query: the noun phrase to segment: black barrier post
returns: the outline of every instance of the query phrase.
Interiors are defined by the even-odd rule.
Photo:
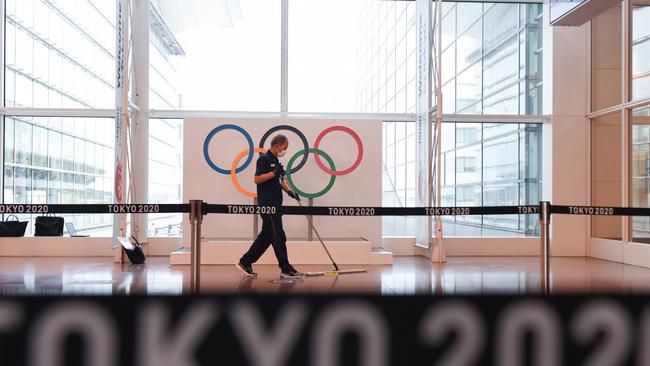
[[[200,287],[201,249],[201,228],[203,216],[203,200],[190,200],[190,213],[191,235],[191,268],[190,281],[191,293],[195,295],[199,294]]]
[[[539,206],[540,240],[540,290],[542,294],[546,295],[550,294],[550,274],[549,261],[550,239],[550,234],[549,230],[550,224],[550,203],[547,201],[540,201]]]
[[[308,225],[308,241],[310,242],[314,240],[313,237],[313,232],[312,225]],[[313,207],[313,198],[309,197],[311,198],[308,198],[308,205],[310,208]],[[313,215],[308,215],[309,220],[312,222],[313,222]]]

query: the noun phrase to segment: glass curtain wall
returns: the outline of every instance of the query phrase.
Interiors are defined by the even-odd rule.
[[[150,2],[152,26],[150,33],[151,42],[155,44],[150,53],[150,61],[152,65],[151,82],[165,87],[158,94],[152,93],[150,97],[151,109],[175,109],[181,107],[187,110],[279,112],[281,99],[281,0],[142,0]],[[308,93],[313,100],[319,98],[319,84],[309,77],[303,77],[298,81],[309,88]],[[320,59],[313,56],[311,63],[301,67],[307,69],[308,75],[324,72],[320,67],[314,66]],[[325,22],[319,29],[320,34],[330,35],[333,19],[316,15]],[[311,42],[312,49],[325,48],[333,41],[327,39],[322,43]],[[290,1],[289,9],[300,4]],[[292,32],[300,37],[304,30]],[[309,43],[310,38],[303,34],[304,39]],[[321,66],[325,68],[333,66],[325,63]],[[164,99],[164,103],[158,103],[158,98]],[[299,0],[298,3],[313,1]],[[166,64],[169,60],[172,70]]]
[[[631,123],[630,154],[630,204],[635,207],[650,207],[649,195],[650,189],[650,140],[648,136],[650,124],[650,68],[648,64],[650,57],[650,2],[646,0],[633,0],[631,4],[631,24],[629,24],[631,36],[631,68],[630,73],[631,77],[629,81],[632,101],[638,102],[642,105],[627,111]],[[631,220],[631,240],[640,243],[650,243],[650,221],[646,218],[634,216]]]
[[[479,114],[506,115],[541,114],[542,60],[542,4],[468,3],[463,2],[453,3],[443,3],[442,38],[442,76],[443,110],[445,114]]]
[[[115,108],[115,1],[89,0],[85,1],[7,0],[5,23],[5,106],[16,108],[65,108],[74,109]],[[113,198],[114,124],[113,118],[9,117],[5,117],[5,149],[3,202],[8,203],[111,203]],[[150,201],[162,203],[181,202],[180,178],[182,142],[181,122],[177,120],[151,120],[150,125]],[[150,108],[155,109],[177,109],[182,106],[175,60],[183,54],[165,20],[152,6],[150,48]],[[111,236],[112,217],[99,215],[68,216],[65,221],[73,221],[78,232]],[[154,235],[178,234],[180,218],[152,214],[149,231]],[[34,223],[30,223],[27,234],[31,233]]]
[[[415,2],[393,1],[364,1],[359,17],[359,32],[357,52],[358,80],[355,99],[357,112],[378,113],[414,113],[416,105],[416,63]],[[416,147],[415,138],[415,122],[384,121],[383,125],[382,158],[382,205],[389,207],[411,207],[415,205],[415,181],[416,177],[415,164]],[[415,228],[415,220],[411,217],[383,217],[383,236],[413,235]]]
[[[650,1],[637,1],[632,7],[632,100],[640,100],[646,98],[650,98],[650,62],[648,61],[650,58]]]
[[[230,2],[225,12],[213,7],[208,15],[191,13],[192,8],[175,1],[152,0],[150,11],[150,109],[198,109],[254,111],[280,110],[280,1],[245,0]],[[115,1],[88,0],[79,2],[39,0],[6,0],[6,25],[5,106],[21,108],[114,108]],[[507,4],[445,3],[443,73],[446,114],[539,114],[541,91],[541,5]],[[291,78],[290,89],[310,98],[289,103],[289,111],[396,113],[414,113],[416,86],[416,14],[414,1],[355,0],[355,4],[314,1],[310,4],[354,8],[357,15],[345,22],[345,29],[353,29],[344,59],[351,65],[347,79],[325,84],[306,78]],[[84,195],[84,203],[100,203],[112,195],[112,168],[114,120],[110,118],[6,117],[4,202],[29,203],[45,198],[45,202],[80,202],[80,192],[92,192]],[[446,124],[446,161],[445,190],[446,202],[500,202],[525,201],[533,194],[523,193],[534,189],[538,178],[520,168],[540,147],[534,143],[535,127],[521,124],[494,126],[480,125],[473,130],[465,124]],[[179,119],[155,119],[150,121],[150,202],[178,202],[181,198],[182,127]],[[415,164],[414,123],[384,122],[383,149],[384,205],[414,205]],[[306,41],[296,35],[309,33],[309,24],[295,21],[302,11],[305,19],[319,16],[307,7],[290,1],[290,45],[294,45],[289,74],[297,77],[307,65],[308,75],[336,73],[337,64],[317,63],[326,59],[299,53]],[[149,231],[152,235],[177,235],[176,216],[151,216]],[[412,235],[413,226],[410,218],[384,218],[385,235]],[[490,218],[468,224],[526,232],[520,218],[506,218],[502,224]],[[100,230],[108,222],[78,221],[78,230]],[[501,163],[497,154],[517,150],[520,160]],[[210,35],[212,47],[205,47],[206,34]],[[512,171],[515,163],[519,168],[516,179]],[[243,43],[257,45],[248,49],[239,46]],[[222,58],[223,53],[240,56]],[[203,23],[206,17],[216,21]]]
[[[531,4],[458,3],[443,3],[441,74],[444,114],[527,115],[541,114],[542,79],[542,4]],[[443,123],[442,136],[442,204],[446,206],[490,206],[535,204],[539,202],[541,187],[541,124],[521,123],[458,123]],[[443,219],[444,234],[451,236],[517,236],[538,235],[537,220],[533,215],[469,216],[447,217]]]
[[[443,123],[442,169],[442,206],[503,206],[537,204],[540,198],[541,172],[541,128],[540,124],[520,123]],[[484,216],[460,216],[443,218],[444,234],[450,236],[522,236],[538,234],[537,219],[534,215],[486,215]]]
[[[115,1],[54,2],[42,0],[7,0],[5,6],[5,106],[20,108],[114,108]],[[111,203],[113,194],[114,120],[110,118],[12,117],[6,116],[5,121],[5,146],[3,203]],[[78,231],[110,232],[111,217],[107,215],[66,216],[66,221],[73,221]],[[27,233],[31,234],[34,225],[30,222]],[[20,220],[32,220],[31,216],[23,216]]]
[[[357,50],[358,82],[356,96],[356,112],[379,113],[414,113],[416,102],[416,25],[416,6],[414,1],[364,1],[358,23],[360,27]]]
[[[149,105],[151,109],[164,110],[174,110],[182,108],[183,97],[180,71],[183,59],[186,55],[184,48],[168,21],[169,14],[162,11],[157,1],[151,1],[150,6],[149,81]],[[182,203],[182,119],[149,119],[149,168],[148,203]],[[179,236],[182,232],[182,214],[149,214],[148,232],[149,236]]]
[[[383,130],[382,185],[383,189],[382,196],[382,205],[388,207],[415,207],[416,171],[416,155],[415,122],[383,122]],[[415,231],[415,218],[406,216],[394,217],[384,216],[383,221],[383,236],[399,236],[412,235]]]
[[[650,107],[646,107],[633,110],[632,131],[631,171],[632,199],[633,206],[638,207],[650,207]],[[650,218],[646,217],[632,217],[632,235],[633,241],[637,242],[650,243]]]

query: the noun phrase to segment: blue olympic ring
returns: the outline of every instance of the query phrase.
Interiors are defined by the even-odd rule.
[[[209,155],[209,145],[211,140],[215,134],[223,130],[230,129],[240,132],[246,139],[249,147],[249,153],[243,165],[236,169],[236,173],[239,173],[246,169],[251,162],[253,158],[254,154],[254,144],[252,139],[250,135],[242,128],[236,125],[230,124],[225,124],[217,127],[212,130],[206,137],[204,142],[203,151],[204,157],[209,166],[216,171],[222,174],[229,175],[231,174],[231,170],[223,169],[214,164]]]

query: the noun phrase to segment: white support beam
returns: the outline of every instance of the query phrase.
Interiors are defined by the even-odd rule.
[[[443,122],[474,123],[532,123],[537,124],[546,122],[550,120],[552,116],[538,115],[473,115],[451,114],[443,114]]]
[[[285,113],[288,112],[288,84],[289,80],[288,75],[289,70],[288,67],[288,54],[289,50],[288,47],[289,15],[289,0],[282,0],[281,5],[281,102],[281,112]]]
[[[416,80],[417,84],[416,101],[417,120],[416,125],[416,205],[422,207],[432,207],[432,152],[431,99],[432,95],[431,50],[431,41],[432,37],[431,18],[432,4],[430,0],[416,0]],[[416,222],[416,246],[430,250],[432,247],[432,223],[429,217],[417,217]]]
[[[69,117],[92,118],[116,118],[116,109],[76,109],[54,108],[0,108],[0,114],[6,116],[18,116],[41,117]]]
[[[134,102],[136,111],[132,120],[130,131],[130,153],[129,157],[132,203],[148,203],[149,171],[149,82],[149,34],[150,20],[149,1],[134,1],[133,5],[132,52],[133,71],[131,83],[131,98]],[[132,220],[132,234],[142,243],[148,241],[148,215],[133,215]]]
[[[293,113],[271,112],[254,112],[232,111],[185,110],[150,110],[149,115],[150,119],[160,118],[171,119],[200,118],[277,118],[300,119],[336,119],[340,118],[365,120],[370,119],[377,119],[385,121],[406,122],[415,121],[417,115],[413,114],[385,113]]]
[[[5,95],[4,91],[5,79],[5,27],[4,25],[0,27],[0,106],[5,107]],[[4,189],[4,163],[5,159],[4,155],[5,127],[5,115],[0,115],[0,188],[2,191],[0,194],[0,203],[5,204]],[[5,19],[5,0],[0,5],[0,19]]]
[[[456,3],[461,2],[482,3],[500,3],[523,4],[542,4],[545,2],[542,0],[442,0],[442,2],[449,2]]]
[[[429,73],[436,76],[435,90],[436,106],[435,112],[434,133],[433,137],[435,142],[434,146],[435,150],[431,152],[432,162],[435,158],[435,171],[432,171],[435,177],[431,182],[435,189],[432,194],[435,198],[435,206],[441,206],[442,172],[442,152],[441,148],[442,142],[443,100],[441,79],[442,71],[442,1],[438,0],[436,3],[434,20],[431,21],[436,25],[436,31],[433,35],[433,27],[430,28],[430,50],[432,57],[432,62],[435,58],[435,63],[431,66],[435,65],[435,69],[432,68]],[[446,262],[446,254],[443,243],[443,230],[442,219],[439,215],[434,218],[435,226],[434,236],[435,242],[431,250],[431,261],[439,263]]]
[[[587,118],[594,119],[608,115],[619,112],[622,109],[628,109],[632,110],[648,106],[650,106],[650,99],[643,99],[645,100],[640,100],[628,102],[625,102],[621,104],[613,106],[597,111],[587,114]]]

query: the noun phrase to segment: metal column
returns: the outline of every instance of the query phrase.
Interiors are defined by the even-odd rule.
[[[540,292],[545,295],[550,294],[550,272],[549,263],[550,241],[550,234],[549,230],[550,226],[550,212],[549,208],[550,204],[548,201],[543,201],[539,203],[539,211],[540,219],[539,217],[540,229],[540,252],[539,256],[540,264]]]
[[[308,225],[308,234],[307,238],[310,242],[314,240],[313,237],[313,225],[309,224],[311,225]],[[313,198],[308,198],[308,205],[310,208],[313,207]],[[310,223],[313,223],[313,217],[312,215],[308,215],[308,219]]]
[[[192,294],[199,294],[200,288],[201,249],[201,228],[203,216],[202,208],[203,204],[203,200],[190,200],[190,214],[191,236],[191,263],[190,286]]]

